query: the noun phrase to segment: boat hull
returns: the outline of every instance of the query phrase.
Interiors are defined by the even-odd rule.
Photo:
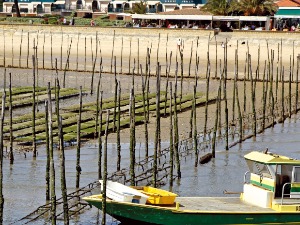
[[[163,207],[130,203],[118,202],[107,200],[107,213],[121,222],[121,224],[140,225],[193,225],[206,225],[253,224],[287,224],[300,225],[300,212],[257,212],[233,212],[203,211],[196,211],[178,210],[174,207]],[[99,209],[102,209],[102,199],[85,198],[83,199]]]

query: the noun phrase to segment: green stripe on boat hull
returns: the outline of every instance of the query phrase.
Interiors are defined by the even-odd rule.
[[[120,203],[112,201],[107,201],[107,213],[120,221],[122,225],[149,225],[153,224],[158,225],[216,225],[258,224],[294,224],[292,225],[300,224],[300,213],[289,213],[267,212],[260,213],[258,212],[216,212],[182,211],[178,211],[173,208],[160,207],[140,205],[138,204],[132,204]],[[100,209],[102,208],[102,201],[84,199],[91,204]]]

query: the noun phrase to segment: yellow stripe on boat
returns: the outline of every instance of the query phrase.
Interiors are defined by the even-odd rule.
[[[251,173],[250,180],[251,183],[257,186],[259,186],[269,190],[274,191],[276,185],[274,180],[270,178],[264,177],[262,177],[256,174]]]

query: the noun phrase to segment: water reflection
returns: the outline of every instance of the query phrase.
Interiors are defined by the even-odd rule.
[[[182,179],[174,183],[173,191],[182,196],[224,196],[223,191],[242,192],[242,187],[244,174],[247,170],[243,156],[247,153],[253,150],[263,150],[268,147],[270,151],[298,158],[300,152],[299,145],[300,123],[298,115],[282,124],[278,124],[273,128],[267,130],[262,134],[258,135],[255,141],[251,139],[247,140],[241,145],[237,145],[228,151],[224,151],[224,146],[218,146],[215,158],[210,163],[194,167],[194,159],[190,157],[182,161]],[[28,152],[26,157],[22,154],[15,154],[15,161],[13,166],[9,165],[9,160],[5,158],[4,165],[4,195],[5,199],[4,220],[4,224],[8,224],[16,221],[31,212],[39,206],[45,204],[45,172],[46,154],[43,146],[38,149],[39,154],[36,159],[32,159],[32,155]],[[81,186],[85,185],[96,180],[97,176],[97,162],[98,148],[95,143],[88,143],[82,147],[81,164],[82,169]],[[76,172],[75,168],[76,158],[76,149],[67,149],[65,154],[66,160],[66,171],[68,192],[73,191],[75,186]],[[101,212],[94,208],[87,210],[84,214],[80,215],[72,220],[72,224],[100,224],[101,220]],[[128,143],[122,143],[122,167],[129,167],[129,160]],[[115,143],[108,144],[108,154],[109,162],[115,162],[117,156]],[[59,164],[56,162],[56,173],[57,197],[60,197],[60,177]],[[143,157],[143,144],[137,146],[137,157]],[[109,163],[108,168],[110,172],[115,171],[116,167],[115,163]],[[113,219],[109,218],[107,224],[116,224]],[[45,222],[39,221],[31,224],[40,224]],[[58,152],[55,150],[55,156],[58,160]],[[170,188],[165,185],[164,189],[168,190]],[[23,224],[22,221],[14,224]],[[62,220],[57,223],[62,225]],[[166,147],[169,143],[163,143]],[[96,189],[93,194],[97,193]]]

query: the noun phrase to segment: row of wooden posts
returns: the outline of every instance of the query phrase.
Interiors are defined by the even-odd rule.
[[[179,72],[179,63],[176,58],[176,67],[174,91],[173,93],[173,86],[169,79],[168,70],[166,81],[166,96],[169,90],[169,100],[170,108],[169,112],[170,122],[170,186],[172,186],[173,178],[174,159],[175,157],[177,173],[176,177],[180,179],[181,175],[179,151],[178,152],[179,136],[178,119],[177,114],[181,103],[176,102],[177,96],[182,96],[183,70],[183,53],[179,52],[181,72]],[[48,122],[46,122],[46,130],[48,139],[46,144],[48,156],[46,170],[46,188],[46,200],[51,200],[52,204],[51,213],[52,224],[56,224],[56,208],[55,175],[53,152],[52,119],[52,108],[50,83],[48,83],[48,94],[49,98],[45,105],[46,112],[45,116]],[[277,71],[277,75],[275,79],[275,91],[273,90],[274,78],[274,51],[271,49],[270,57],[265,61],[265,65],[262,82],[263,84],[263,107],[269,104],[271,105],[270,115],[274,114],[275,103],[281,99],[277,96],[280,79],[282,86],[281,94],[282,110],[282,115],[284,118],[284,69],[282,65]],[[220,71],[219,85],[216,104],[216,111],[212,143],[212,156],[215,157],[215,147],[218,127],[221,123],[221,101],[224,101],[224,110],[225,124],[224,128],[225,134],[225,149],[229,150],[229,124],[227,88],[227,46],[224,50],[224,56],[223,67]],[[160,116],[161,70],[161,66],[157,62],[156,69],[156,76],[157,80],[156,87],[156,125],[153,161],[153,178],[152,185],[156,186],[157,182],[159,158],[161,149],[160,138]],[[107,139],[109,124],[107,118],[106,123],[103,157],[103,177],[102,174],[102,141],[101,137],[102,127],[102,93],[99,87],[101,81],[99,77],[97,92],[97,102],[99,102],[96,119],[99,120],[99,130],[98,141],[99,145],[98,178],[104,180],[104,186],[106,185],[107,171]],[[244,88],[244,113],[246,110],[246,84],[250,79],[251,91],[252,117],[253,122],[252,125],[253,135],[257,134],[256,115],[256,85],[259,80],[259,65],[254,75],[252,71],[251,56],[248,52],[243,82]],[[135,136],[135,102],[134,98],[135,94],[134,90],[136,66],[135,67],[135,59],[132,73],[132,88],[130,94],[130,105],[129,110],[130,118],[130,178],[132,186],[136,184],[135,180],[136,176],[135,171],[135,147],[136,143]],[[60,86],[58,77],[56,77],[55,91],[56,101],[56,114],[59,124],[59,137],[61,160],[60,162],[61,170],[62,195],[64,199],[64,212],[65,224],[69,223],[66,181],[64,169],[64,145],[62,127],[62,120],[59,114],[59,90]],[[115,92],[115,98],[113,128],[114,130],[116,126],[117,137],[118,155],[117,170],[120,170],[121,153],[120,136],[120,101],[121,85],[117,78],[116,65],[116,60],[112,50],[112,58],[114,58]],[[238,79],[238,52],[236,49],[236,73],[234,77],[233,100],[233,112],[238,107],[239,133],[239,140],[243,141],[243,115],[239,96]],[[195,76],[193,92],[194,98],[191,113],[191,128],[190,137],[192,136],[194,141],[195,161],[197,167],[199,158],[197,128],[196,95],[198,76]],[[36,110],[35,95],[35,83],[37,67],[37,55],[32,55],[33,69],[33,99],[32,110],[33,122],[32,126],[33,140],[33,156],[36,157],[35,126],[35,114]],[[148,49],[145,73],[143,73],[143,69],[140,63],[137,67],[144,79],[142,83],[143,99],[149,99],[145,96],[149,93],[150,63],[150,49]],[[76,188],[79,188],[80,182],[80,130],[82,98],[82,94],[80,94],[80,106],[77,130],[77,148],[76,179]],[[206,93],[205,116],[204,127],[203,131],[205,138],[208,131],[207,125],[208,115],[208,105],[210,81],[211,77],[210,72],[211,67],[209,58],[208,56],[206,79]],[[0,152],[1,174],[0,191],[1,221],[3,221],[3,206],[4,200],[2,190],[2,180],[3,174],[2,170],[3,160],[3,135],[0,136]],[[148,158],[148,131],[147,127],[149,122],[149,108],[149,104],[143,101],[144,112],[145,138],[146,142],[145,153],[145,157]],[[289,105],[289,117],[292,113],[292,104],[291,100],[292,90],[292,81],[293,71],[291,62],[290,69],[288,92],[290,97]],[[294,113],[298,111],[298,77],[299,57],[297,61],[296,84],[296,96]],[[4,91],[2,102],[1,129],[1,134],[3,133],[3,126],[5,107],[5,100],[6,96]],[[13,141],[11,137],[10,152],[10,160],[13,164]],[[91,84],[91,94],[93,94],[94,73],[94,69]],[[180,73],[180,94],[178,94],[178,73]],[[10,73],[9,96],[11,97],[11,75]],[[9,114],[12,115],[11,99],[10,100]],[[266,116],[266,108],[264,108],[263,113],[264,119]],[[97,55],[93,61],[95,69]],[[105,200],[102,208],[105,213]],[[68,54],[66,65],[70,62]],[[66,81],[64,72],[63,85]],[[199,59],[195,66],[197,71]],[[100,78],[102,64],[100,62]],[[266,126],[263,118],[263,128]],[[233,121],[235,118],[235,113],[233,113]],[[105,215],[102,222],[105,223]],[[106,117],[109,117],[109,110]],[[172,51],[169,55],[171,59]],[[276,95],[275,100],[273,91]],[[221,93],[223,89],[223,97]]]

